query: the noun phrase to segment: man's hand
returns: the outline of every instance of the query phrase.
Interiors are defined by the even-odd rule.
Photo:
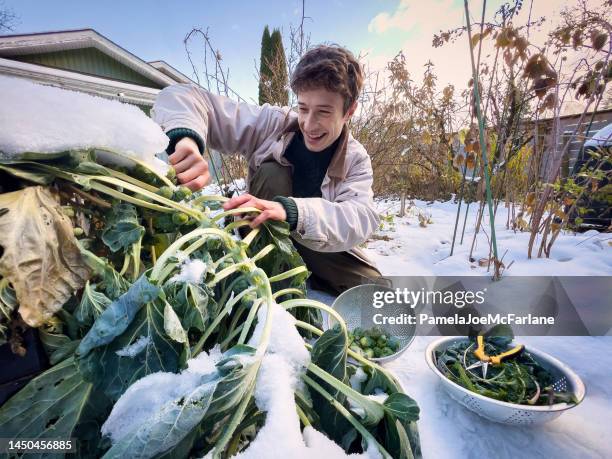
[[[193,191],[201,190],[209,181],[210,177],[208,164],[199,151],[196,142],[192,139],[188,137],[184,137],[176,144],[174,153],[169,156],[169,162],[174,168],[177,174],[178,181]]]
[[[286,212],[282,204],[274,201],[263,200],[255,197],[249,194],[242,194],[244,195],[237,196],[224,203],[223,208],[227,210],[244,207],[254,207],[263,211],[253,219],[250,224],[250,228],[255,228],[265,221],[271,219],[269,220],[285,221],[287,217]]]

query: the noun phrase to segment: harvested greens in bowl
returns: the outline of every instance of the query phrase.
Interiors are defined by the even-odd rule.
[[[563,377],[558,374],[521,345],[512,345],[512,336],[481,336],[455,341],[443,349],[434,351],[434,362],[439,371],[451,381],[474,393],[500,401],[522,405],[552,405],[558,403],[578,404],[574,393],[568,390],[566,385],[560,383]]]

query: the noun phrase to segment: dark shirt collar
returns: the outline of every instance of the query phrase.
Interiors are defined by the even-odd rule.
[[[330,177],[334,177],[342,180],[346,177],[345,168],[346,155],[348,142],[349,132],[347,125],[345,124],[339,137],[336,141],[337,143],[337,147],[327,172]],[[282,132],[278,139],[290,133],[295,133],[300,130],[297,118],[295,118],[289,122]]]

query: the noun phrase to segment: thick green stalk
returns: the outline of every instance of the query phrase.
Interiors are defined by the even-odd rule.
[[[194,199],[193,198],[193,202],[199,204],[203,202],[211,201],[218,202],[226,202],[230,199],[224,196],[212,195],[201,195]]]
[[[214,278],[207,284],[210,287],[212,287],[225,278],[249,265],[249,260],[245,261],[239,262],[233,265],[223,269],[217,273],[216,273]]]
[[[124,255],[124,260],[123,265],[119,274],[122,276],[126,273],[129,267],[130,261],[132,258],[132,252],[131,250],[127,251],[127,249]]]
[[[133,192],[140,194],[153,200],[182,212],[198,220],[203,220],[204,215],[201,211],[185,206],[172,200],[159,195],[155,193],[136,186],[113,177],[109,177],[98,175],[94,176],[87,176],[91,180],[106,183],[124,188]]]
[[[258,360],[254,363],[250,373],[252,379],[241,403],[237,408],[221,436],[217,441],[213,453],[213,458],[220,458],[222,452],[231,438],[235,430],[240,423],[252,395],[254,391],[256,378],[263,358],[267,349],[269,343],[272,326],[272,318],[274,301],[272,295],[270,284],[264,271],[259,268],[254,268],[253,275],[258,274],[264,282],[263,289],[264,296],[263,300],[267,307],[265,323],[262,333],[261,340],[258,345],[256,353]]]
[[[306,415],[300,407],[296,403],[296,410],[299,418],[301,422],[305,427],[311,425],[310,421]]]
[[[347,331],[345,322],[339,314],[332,308],[320,302],[314,300],[308,299],[294,299],[285,301],[279,304],[286,309],[290,309],[296,307],[307,307],[316,308],[326,312],[336,320],[340,326],[346,337],[347,335]]]
[[[227,233],[222,230],[215,228],[197,228],[178,239],[166,249],[158,259],[156,264],[154,266],[150,277],[151,281],[158,281],[162,270],[170,258],[176,255],[176,254],[184,244],[195,238],[202,238],[219,237],[224,241],[229,248],[234,248],[236,244]]]
[[[294,268],[283,273],[281,273],[275,276],[270,277],[269,280],[271,283],[287,279],[301,273],[306,272],[307,272],[307,270],[306,266],[301,266]]]
[[[111,150],[101,148],[97,148],[94,150],[105,152],[110,154],[124,159],[126,158],[148,170],[161,180],[166,186],[174,187],[174,185],[166,176],[159,174],[156,170],[152,169],[149,165],[140,159],[125,155],[119,153]]]
[[[249,233],[242,241],[245,245],[247,247],[248,247],[259,233],[261,231],[260,228],[254,228],[256,229],[252,229]]]
[[[176,209],[174,205],[170,208],[147,202],[116,190],[100,183],[96,183],[92,176],[82,175],[64,171],[55,167],[40,163],[27,161],[21,163],[26,164],[50,173],[57,177],[76,184],[87,189],[93,189],[123,201],[129,202],[138,206],[147,208],[161,212],[174,212],[182,209]],[[130,185],[114,178],[115,183],[120,182],[117,186]],[[146,190],[139,189],[147,194]],[[173,201],[169,201],[175,204]]]
[[[384,415],[384,409],[381,404],[368,398],[336,378],[313,363],[308,364],[308,370],[335,389],[362,407],[363,407],[367,415],[365,421],[370,425],[377,425]]]
[[[275,245],[273,244],[269,244],[262,249],[250,259],[254,262],[255,262],[261,259],[275,249]]]
[[[351,413],[320,385],[315,381],[306,375],[302,375],[304,382],[325,398],[338,412],[350,422],[366,441],[367,445],[375,445],[378,449],[385,459],[393,459],[391,455],[378,442],[370,432],[358,421],[354,417]]]
[[[261,301],[254,301],[250,309],[246,320],[242,325],[242,330],[238,342],[240,344],[244,344],[246,340],[249,331],[256,316],[258,310],[261,304]]]
[[[142,236],[139,240],[132,245],[133,266],[133,270],[132,277],[134,282],[137,280],[140,273],[140,267],[141,259],[140,261],[142,242]]]
[[[211,220],[215,222],[224,218],[228,216],[241,214],[248,213],[261,213],[260,209],[253,207],[239,207],[222,212],[214,216]]]
[[[244,327],[244,323],[238,327],[234,329],[230,328],[231,331],[228,335],[220,344],[221,350],[226,349],[230,342],[241,332]]]
[[[139,187],[155,193],[159,188],[149,184],[141,181],[135,178],[121,172],[115,170],[111,168],[107,168],[110,174],[114,177],[118,179],[132,184]]]
[[[225,226],[224,230],[228,232],[229,233],[233,231],[234,229],[245,226],[249,226],[251,221],[247,220],[240,220],[232,222]]]
[[[281,296],[290,294],[295,295],[304,296],[304,292],[302,290],[295,288],[287,288],[278,291],[273,294],[273,296],[275,300]]]
[[[201,337],[198,342],[194,347],[191,354],[195,357],[200,353],[203,346],[208,338],[227,314],[228,314],[232,307],[238,302],[247,294],[255,290],[255,287],[250,287],[241,292],[236,296],[226,303],[226,304],[222,311],[218,314],[210,325],[205,331]]]

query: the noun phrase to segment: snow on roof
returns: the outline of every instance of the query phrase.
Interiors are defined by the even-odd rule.
[[[157,167],[159,162],[154,154],[164,151],[168,144],[168,139],[159,126],[136,106],[79,92],[36,84],[24,79],[0,76],[0,93],[3,99],[0,105],[0,124],[2,128],[0,139],[0,154],[13,157],[25,152],[53,153],[68,150],[102,148],[125,154],[137,158]]]

